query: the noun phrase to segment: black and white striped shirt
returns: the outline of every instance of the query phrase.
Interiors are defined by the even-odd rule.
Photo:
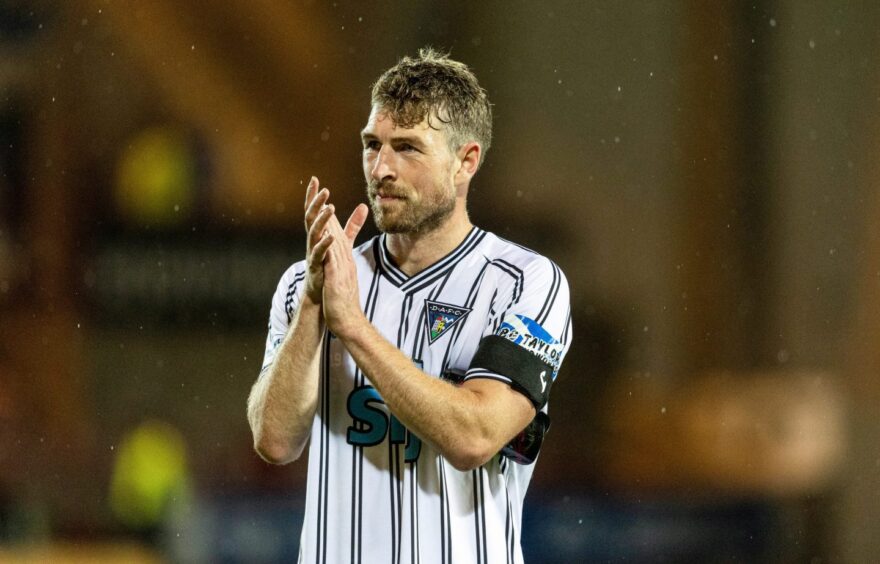
[[[318,408],[311,434],[305,520],[301,536],[300,562],[311,563],[521,563],[520,530],[523,501],[534,466],[518,465],[499,455],[478,469],[460,473],[429,445],[421,442],[394,417],[340,342],[328,334],[322,344]],[[487,377],[505,380],[505,375],[469,366],[482,337],[498,333],[500,326],[537,326],[555,349],[556,361],[561,362],[571,340],[571,316],[568,284],[561,270],[547,258],[475,227],[454,251],[430,267],[410,277],[396,267],[380,235],[354,249],[363,310],[379,332],[429,375],[457,374],[466,379]],[[284,273],[273,298],[264,367],[269,366],[297,308],[303,289],[305,262],[297,262]]]

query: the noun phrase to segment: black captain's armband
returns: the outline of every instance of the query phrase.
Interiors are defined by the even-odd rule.
[[[484,369],[510,379],[512,387],[526,396],[539,411],[547,402],[554,374],[554,366],[522,346],[504,337],[496,335],[490,335],[483,338],[476,353],[471,362],[471,367]]]

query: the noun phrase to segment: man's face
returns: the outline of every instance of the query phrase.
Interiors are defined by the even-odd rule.
[[[383,232],[422,234],[435,230],[452,214],[456,203],[453,168],[456,159],[448,147],[446,133],[442,130],[431,129],[426,120],[412,128],[398,127],[390,116],[374,105],[362,134],[364,175],[367,181],[367,194],[377,227]]]

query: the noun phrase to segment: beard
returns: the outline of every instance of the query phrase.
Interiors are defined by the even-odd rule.
[[[455,194],[447,187],[435,182],[428,196],[420,200],[413,200],[404,188],[392,182],[381,182],[373,180],[367,184],[367,194],[375,224],[381,232],[395,234],[425,234],[433,231],[440,227],[454,211],[456,203]],[[384,208],[377,200],[377,195],[380,190],[384,195],[401,198]]]

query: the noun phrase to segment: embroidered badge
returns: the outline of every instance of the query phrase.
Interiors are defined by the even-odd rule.
[[[453,326],[469,314],[472,309],[428,300],[425,300],[426,306],[426,321],[429,338],[429,345],[437,340]]]

